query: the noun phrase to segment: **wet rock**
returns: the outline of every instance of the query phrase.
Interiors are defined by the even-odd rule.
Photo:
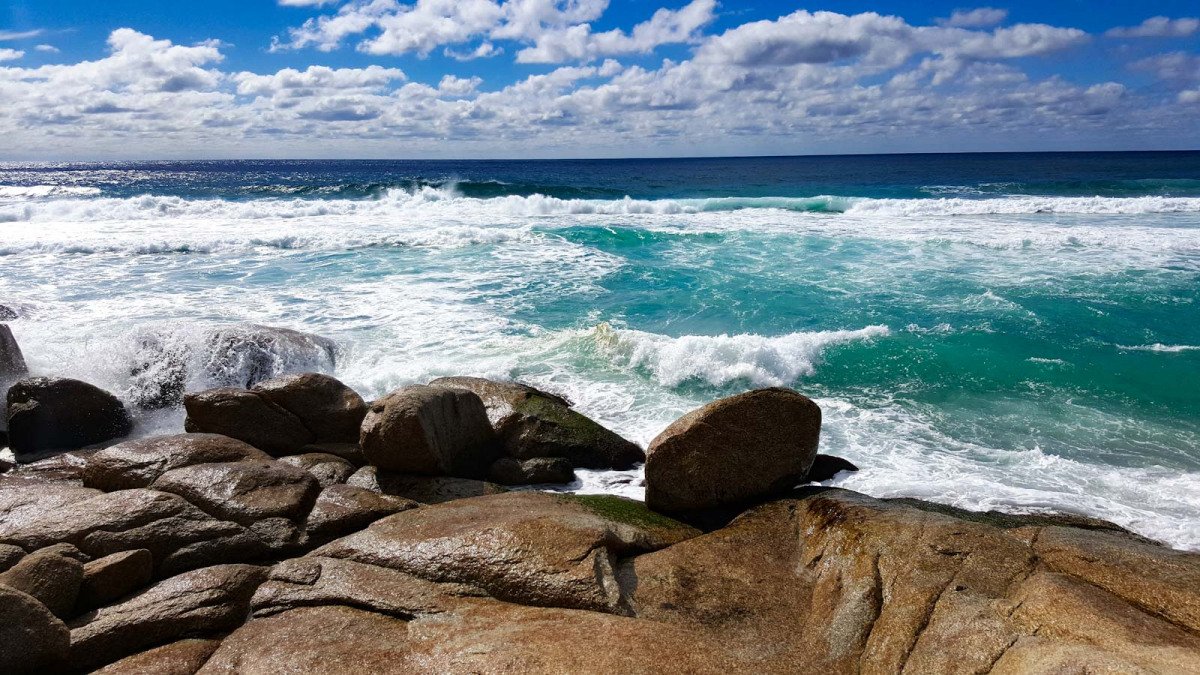
[[[100,495],[100,491],[79,486],[49,483],[43,484],[37,481],[16,480],[6,477],[0,484],[0,541],[5,541],[54,510],[64,506]],[[33,548],[38,548],[55,543],[54,540],[44,541]]]
[[[14,482],[35,482],[58,486],[74,485],[82,487],[82,478],[88,455],[95,450],[86,449],[72,452],[64,452],[40,459],[17,464],[4,477]]]
[[[274,456],[292,454],[313,441],[314,437],[298,418],[260,393],[248,390],[231,388],[219,388],[184,396],[184,405],[187,413],[185,431],[220,434],[243,441]]]
[[[4,474],[15,467],[15,463],[0,459],[0,474]],[[7,447],[7,431],[0,431],[0,448]]]
[[[20,502],[29,495],[16,495],[14,501],[22,505],[20,516],[12,521],[0,519],[0,542],[15,544],[28,551],[62,542],[73,544],[91,557],[101,557],[118,552],[143,548],[150,550],[161,571],[167,572],[206,563],[214,559],[246,559],[265,552],[262,543],[241,525],[213,518],[177,495],[148,489],[134,489],[100,494],[75,501],[62,500],[58,506],[30,513],[26,506],[38,507],[39,500]],[[24,491],[44,490],[47,486],[30,483]],[[5,490],[0,490],[0,498],[5,497]]]
[[[26,593],[0,585],[0,673],[36,673],[58,670],[65,659],[69,648],[69,633],[67,627],[40,602]]]
[[[422,476],[381,471],[375,466],[365,466],[356,471],[347,481],[347,485],[364,488],[379,494],[397,496],[424,504],[436,504],[454,500],[507,492],[506,488],[493,483],[471,479],[439,476]]]
[[[334,455],[346,460],[356,467],[360,467],[368,463],[360,446],[356,443],[316,443],[304,446],[298,450],[297,454],[321,453]]]
[[[220,640],[196,639],[184,639],[127,657],[96,671],[94,675],[194,675],[204,664],[220,645]]]
[[[575,473],[569,460],[556,457],[541,457],[524,460],[508,457],[503,457],[494,462],[487,477],[493,482],[503,485],[556,484],[566,484],[575,481]]]
[[[193,433],[154,437],[127,441],[98,451],[87,458],[82,478],[84,485],[107,491],[147,487],[167,471],[196,464],[250,460],[269,460],[270,456],[245,442],[217,434]]]
[[[16,545],[7,544],[0,544],[0,572],[8,570],[27,554],[24,550]]]
[[[305,522],[305,531],[311,539],[319,540],[344,535],[360,529],[381,518],[419,506],[416,502],[409,499],[377,493],[362,487],[336,484],[325,488],[318,497]]]
[[[19,314],[14,308],[4,305],[0,305],[0,321],[11,321],[19,318]]]
[[[265,568],[247,565],[218,565],[181,574],[158,583],[118,604],[101,608],[71,622],[70,662],[76,668],[86,668],[111,662],[147,647],[189,636],[211,635],[231,630],[241,623],[248,612],[250,598],[267,573]]]
[[[75,449],[128,435],[132,429],[131,418],[121,402],[113,395],[85,382],[64,378],[34,378],[19,381],[8,390],[7,405],[9,443],[18,461],[46,451]]]
[[[529,459],[539,457],[561,457],[570,461],[573,466],[600,469],[608,468],[626,470],[646,459],[641,448],[572,409],[568,400],[523,384],[468,377],[448,377],[435,380],[430,385],[468,389],[477,394],[485,404],[489,418],[507,454],[518,459]]]
[[[822,482],[831,479],[841,472],[856,472],[860,469],[851,462],[839,457],[821,454],[817,454],[805,478],[809,482]]]
[[[152,484],[155,489],[176,494],[218,519],[227,520],[247,525],[266,518],[279,517],[298,522],[308,513],[321,489],[315,477],[302,469],[276,461],[241,461],[192,465],[167,471]]]
[[[66,551],[62,545],[40,549],[21,558],[12,568],[0,574],[0,584],[23,592],[38,600],[61,620],[72,616],[83,578],[83,564],[77,558],[78,550]]]
[[[367,412],[367,405],[357,393],[333,377],[316,373],[308,373],[273,379],[254,386],[254,390],[270,401],[294,414],[312,434],[316,442],[345,443],[354,443],[358,441],[361,424]]]
[[[714,508],[784,491],[801,482],[812,464],[817,448],[821,419],[820,408],[807,397],[788,389],[773,388],[757,390],[715,401],[680,418],[655,438],[649,446],[645,472],[647,505],[656,510],[675,512]]]
[[[348,461],[335,455],[324,453],[307,453],[283,457],[278,461],[307,471],[315,477],[323,489],[332,485],[345,482],[356,471],[356,467]]]
[[[82,584],[76,606],[81,610],[93,609],[110,603],[149,583],[153,576],[154,566],[152,553],[146,549],[137,549],[109,555],[89,562],[83,565]]]
[[[364,454],[370,463],[384,470],[429,475],[447,475],[465,477],[482,477],[499,453],[486,411],[479,397],[466,390],[416,385],[399,389],[373,403],[362,425],[360,441]]]
[[[0,387],[6,389],[9,384],[26,376],[28,369],[22,352],[8,325],[0,324]]]
[[[378,565],[434,581],[470,584],[485,590],[498,599],[532,605],[568,607],[621,613],[622,602],[612,570],[616,557],[657,549],[696,535],[694,529],[648,511],[641,503],[614,497],[580,497],[531,492],[515,492],[454,501],[407,511],[379,520],[366,529],[320,547],[314,554]]]

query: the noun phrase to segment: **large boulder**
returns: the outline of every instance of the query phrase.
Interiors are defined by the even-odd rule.
[[[752,391],[713,402],[678,419],[654,439],[648,448],[645,472],[647,504],[654,509],[667,512],[701,510],[741,503],[754,498],[781,492],[799,484],[808,472],[816,454],[821,422],[821,409],[808,398],[790,389],[773,388]]]
[[[221,634],[241,624],[249,609],[250,600],[259,584],[266,578],[266,568],[247,565],[218,565],[181,574],[158,583],[116,605],[104,607],[84,615],[70,623],[71,633],[70,663],[73,667],[82,669],[108,663],[148,647],[189,636]]]
[[[0,584],[0,673],[37,673],[59,671],[67,656],[70,639],[67,627],[40,602],[25,593]]]
[[[333,377],[315,372],[277,378],[256,385],[252,388],[267,399],[294,414],[311,433],[317,443],[356,443],[359,439],[360,428],[367,411],[366,403],[357,393]]]
[[[214,517],[247,525],[269,518],[285,518],[294,522],[302,521],[313,505],[321,489],[316,477],[303,469],[276,461],[241,461],[191,465],[166,472],[154,482],[152,488],[179,495]]]
[[[618,558],[668,546],[696,535],[698,531],[647,510],[640,502],[605,496],[582,497],[532,492],[514,492],[453,501],[403,512],[377,521],[366,529],[320,547],[313,554],[382,566],[434,581],[468,584],[482,589],[497,599],[533,605],[578,608],[620,613],[624,611],[613,569]]]
[[[298,417],[258,392],[244,389],[230,388],[220,388],[185,395],[183,402],[186,410],[185,431],[225,435],[245,442],[275,456],[292,454],[316,439]]]
[[[70,545],[62,544],[41,549],[22,558],[10,569],[0,574],[0,584],[24,592],[37,599],[59,618],[66,619],[72,616],[83,579],[83,564],[79,559],[79,551]]]
[[[362,487],[334,483],[322,490],[305,521],[305,531],[311,541],[328,540],[334,537],[345,535],[358,530],[383,517],[417,507],[417,503],[410,499],[378,493]]]
[[[122,403],[113,395],[85,382],[64,378],[34,378],[19,381],[8,390],[7,405],[9,444],[18,460],[51,450],[71,450],[125,436],[132,430],[132,420]]]
[[[150,409],[172,407],[180,404],[187,386],[202,383],[206,386],[245,388],[290,373],[334,370],[338,350],[332,341],[319,336],[288,329],[254,325],[242,325],[207,329],[195,332],[169,328],[149,331],[138,336],[130,369],[132,397],[137,406]]]
[[[529,386],[513,382],[499,382],[475,377],[445,377],[430,382],[432,386],[454,387],[470,390],[480,397],[506,453],[515,458],[559,457],[567,459],[575,467],[625,470],[646,459],[641,448],[574,410],[566,399]]]
[[[250,460],[269,460],[270,456],[247,443],[223,435],[203,433],[186,433],[127,441],[95,452],[87,458],[82,477],[83,485],[107,491],[147,487],[167,471],[196,464]]]
[[[418,474],[482,477],[499,454],[492,428],[481,399],[472,392],[461,389],[414,385],[397,390],[374,402],[362,424],[360,444],[366,457],[371,464],[385,470]]]

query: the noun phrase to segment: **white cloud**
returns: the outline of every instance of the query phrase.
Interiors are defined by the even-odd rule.
[[[20,59],[24,56],[25,52],[18,50],[4,48],[0,48],[0,62]]]
[[[970,10],[955,10],[950,17],[938,20],[937,23],[942,26],[964,28],[979,28],[995,26],[1006,21],[1008,10],[989,7],[982,7]]]
[[[5,41],[27,39],[41,35],[44,31],[40,29],[29,30],[25,31],[17,31],[0,29],[0,41]]]
[[[484,41],[478,45],[475,49],[461,52],[448,47],[443,51],[444,55],[459,61],[467,61],[484,58],[490,58],[504,53],[504,48],[496,47],[492,42]]]
[[[1163,16],[1157,16],[1147,19],[1137,26],[1127,27],[1117,27],[1109,30],[1104,34],[1109,37],[1122,38],[1188,37],[1200,31],[1200,18],[1183,18],[1173,19]]]
[[[48,53],[58,53],[61,51],[56,47],[49,44],[39,44],[35,46],[35,50],[39,52]]]
[[[538,37],[534,46],[521,50],[517,56],[517,61],[523,63],[560,63],[568,61],[588,61],[604,56],[649,52],[662,45],[690,42],[696,39],[698,31],[714,19],[715,0],[694,0],[678,10],[660,9],[648,20],[634,26],[629,33],[617,29],[593,34],[590,24],[585,23],[543,33]]]

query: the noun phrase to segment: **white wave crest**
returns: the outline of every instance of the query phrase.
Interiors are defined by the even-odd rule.
[[[899,216],[1007,215],[1058,214],[1112,214],[1192,213],[1200,212],[1200,198],[1150,196],[1121,198],[1115,197],[1057,197],[1010,196],[984,199],[947,198],[937,199],[864,199],[856,201],[844,212],[855,215]]]
[[[825,350],[833,345],[887,336],[890,332],[887,326],[875,325],[856,330],[801,332],[774,337],[747,334],[710,336],[689,335],[676,338],[642,331],[614,328],[605,323],[596,327],[591,334],[599,348],[621,366],[649,370],[660,384],[671,388],[690,380],[700,380],[718,387],[741,379],[757,386],[784,386],[813,374]]]
[[[101,194],[101,190],[95,187],[77,186],[38,185],[26,186],[14,186],[0,185],[0,200],[15,199],[33,199],[70,196],[93,196]]]
[[[1144,351],[1164,353],[1179,353],[1200,350],[1200,345],[1169,345],[1161,343],[1154,343],[1147,345],[1137,345],[1131,346],[1117,345],[1119,349],[1130,351]]]

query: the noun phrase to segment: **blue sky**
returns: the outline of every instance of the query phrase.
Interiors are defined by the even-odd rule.
[[[702,155],[1065,149],[1196,149],[1200,144],[1200,11],[1195,2],[1018,2],[986,6],[949,2],[718,3],[714,0],[255,0],[198,2],[3,0],[0,13],[0,124],[2,159],[233,157],[516,157]]]

